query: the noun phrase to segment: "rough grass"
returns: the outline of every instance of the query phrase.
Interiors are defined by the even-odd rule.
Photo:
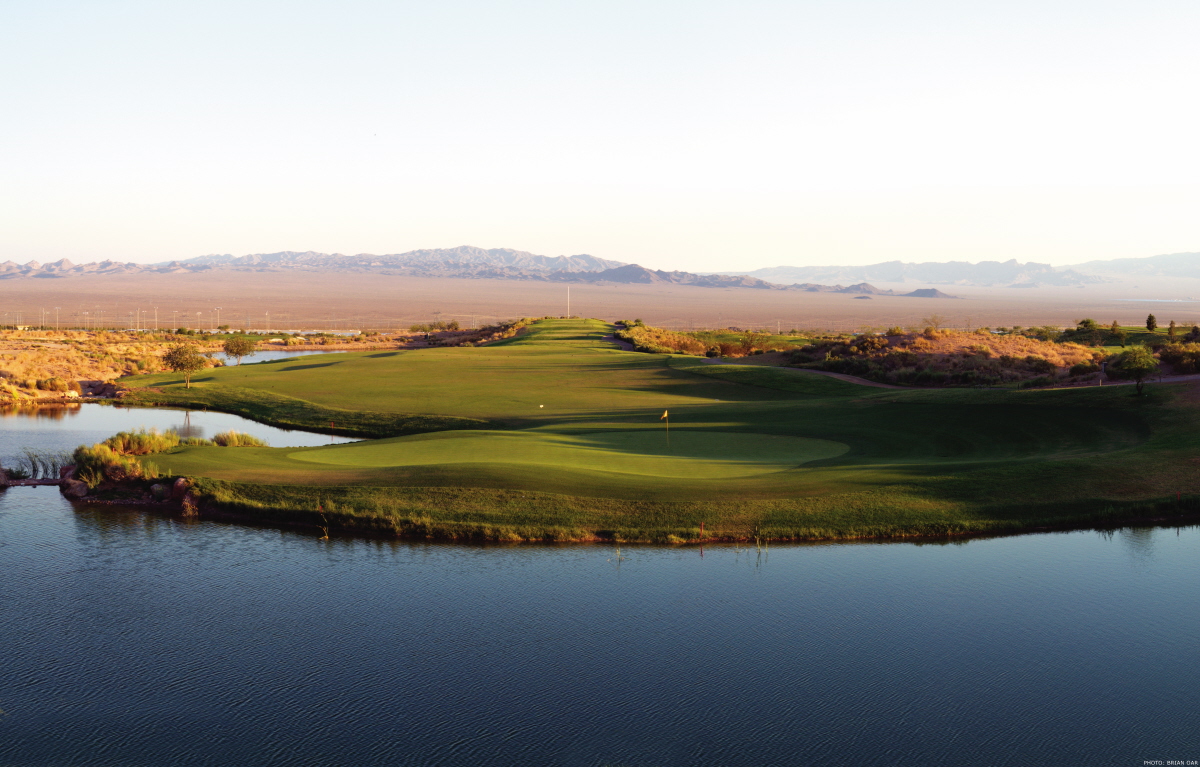
[[[181,447],[155,458],[170,473],[204,478],[214,507],[276,520],[309,521],[322,497],[336,526],[403,534],[498,540],[691,540],[700,522],[728,537],[810,538],[983,532],[1103,521],[1200,492],[1200,466],[1192,459],[1200,445],[1200,410],[1186,386],[1152,387],[1140,398],[1127,386],[1065,391],[879,390],[794,370],[707,364],[696,358],[620,352],[599,339],[611,328],[589,321],[545,321],[498,347],[341,356],[318,365],[282,363],[213,371],[191,393],[204,402],[280,425],[322,425],[336,402],[338,417],[373,437],[417,419],[432,432],[440,422],[487,430],[407,436],[365,443],[297,449]],[[143,379],[173,397],[190,396],[161,376]],[[662,411],[669,410],[673,451],[666,450]]]

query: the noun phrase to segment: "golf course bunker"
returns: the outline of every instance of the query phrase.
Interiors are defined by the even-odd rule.
[[[328,465],[366,467],[389,467],[481,463],[509,463],[666,477],[705,479],[743,477],[781,471],[812,461],[837,457],[848,451],[850,446],[836,441],[773,435],[682,430],[671,431],[669,448],[664,429],[569,434],[486,431],[435,433],[290,452],[291,460]]]

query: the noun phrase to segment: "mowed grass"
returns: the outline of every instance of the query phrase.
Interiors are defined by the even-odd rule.
[[[833,441],[773,435],[733,434],[695,430],[678,431],[673,439],[662,429],[587,433],[575,435],[540,432],[452,432],[352,444],[341,450],[335,447],[300,451],[286,455],[289,460],[324,466],[398,467],[406,466],[507,463],[590,470],[600,468],[609,472],[655,477],[719,479],[751,476],[791,468],[811,461],[837,457],[850,449],[847,445]]]
[[[705,364],[698,359],[622,352],[603,339],[612,328],[598,321],[548,320],[499,345],[481,348],[350,353],[206,371],[188,393],[171,374],[127,379],[129,385],[155,387],[134,397],[143,401],[187,402],[246,414],[264,421],[319,425],[325,419],[357,424],[346,432],[389,438],[336,446],[302,449],[184,448],[154,459],[174,474],[203,478],[214,503],[251,514],[308,520],[321,496],[336,510],[338,525],[407,534],[496,539],[589,539],[660,540],[696,537],[699,521],[729,537],[818,538],[968,532],[1105,520],[1199,491],[1197,408],[1184,389],[1159,386],[1136,398],[1129,387],[1041,392],[951,390],[897,391],[862,386],[804,372]],[[670,447],[661,414],[670,411]]]

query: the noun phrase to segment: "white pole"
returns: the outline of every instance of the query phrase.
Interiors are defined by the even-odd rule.
[[[571,315],[570,308],[570,288],[571,287],[567,286],[567,315],[568,319]]]

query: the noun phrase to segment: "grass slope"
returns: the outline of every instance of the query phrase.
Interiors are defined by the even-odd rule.
[[[521,335],[490,347],[334,355],[206,371],[188,392],[173,375],[141,376],[126,383],[154,388],[136,399],[209,406],[284,425],[310,425],[332,420],[342,428],[387,439],[318,448],[183,448],[154,458],[171,473],[198,477],[214,503],[260,517],[313,520],[318,496],[336,525],[411,534],[494,539],[584,539],[663,540],[695,538],[703,521],[707,532],[732,537],[818,538],[968,532],[1080,523],[1134,514],[1200,488],[1196,401],[1185,387],[1160,387],[1134,398],[1130,386],[1064,391],[880,390],[804,372],[703,363],[699,359],[623,352],[602,339],[612,328],[597,321],[554,320],[537,322]],[[661,414],[670,411],[670,448]]]

